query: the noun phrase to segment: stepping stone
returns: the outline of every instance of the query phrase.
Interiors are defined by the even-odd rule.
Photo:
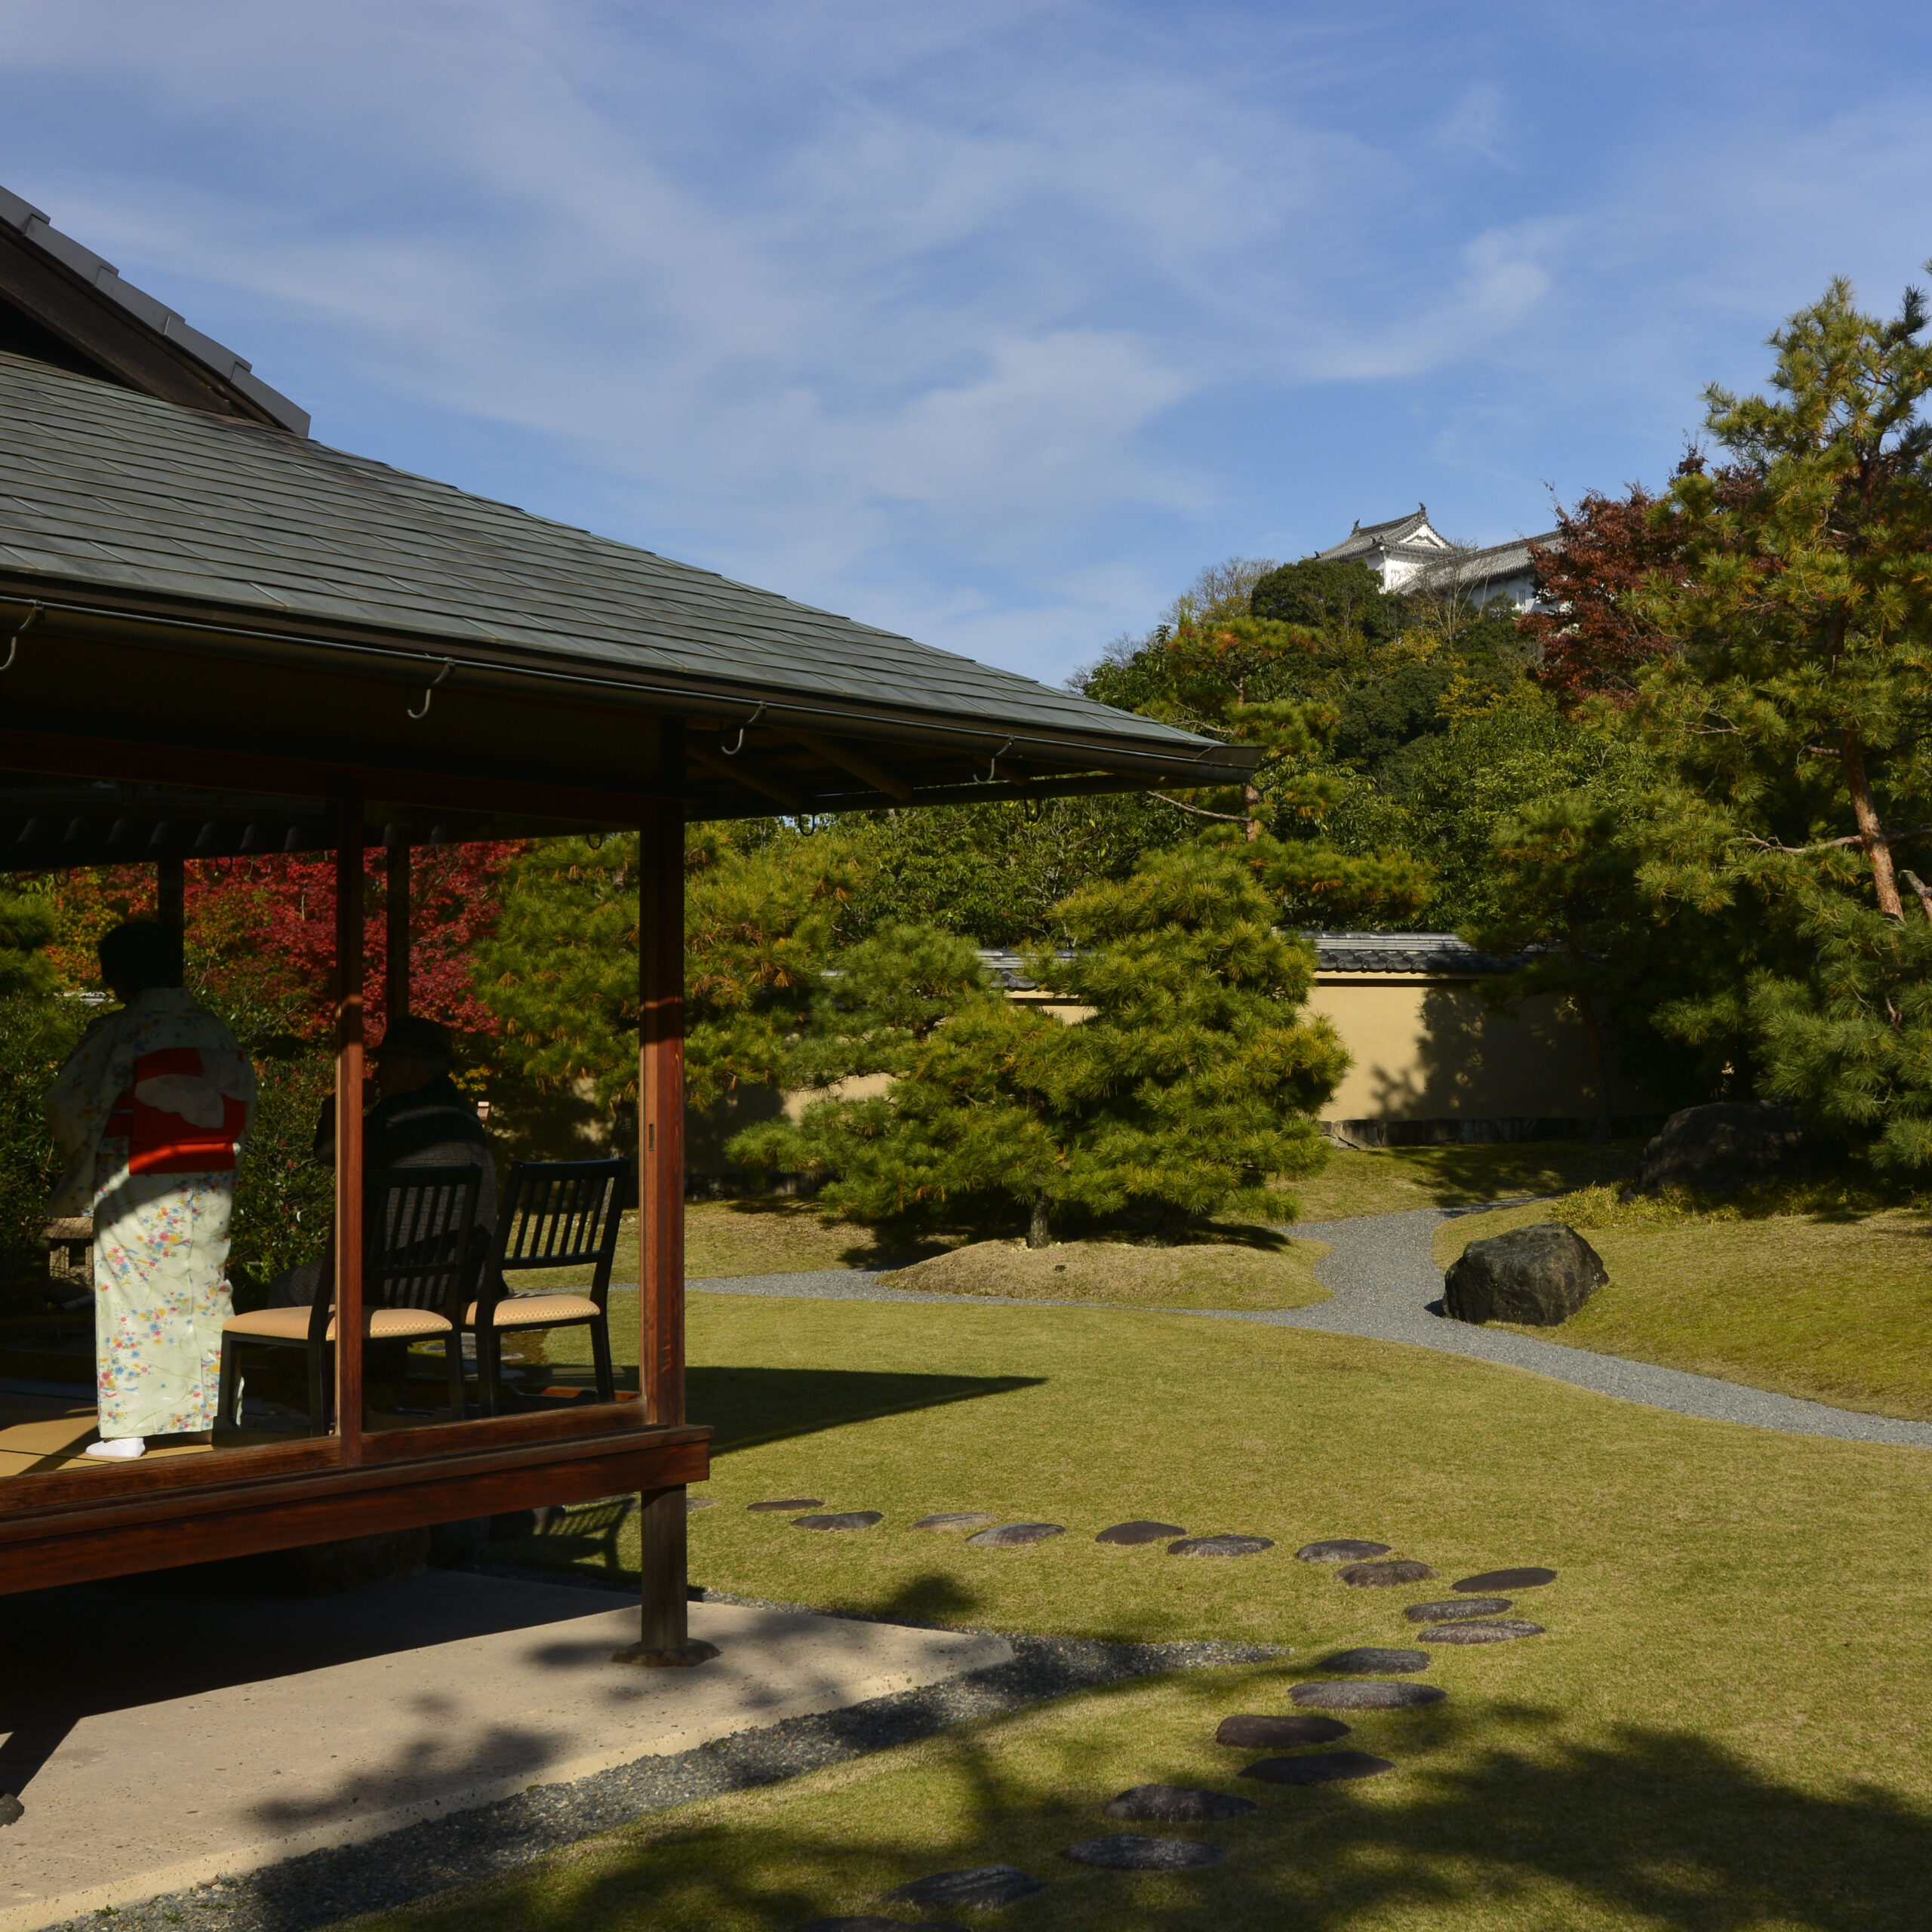
[[[1367,1681],[1349,1682],[1305,1682],[1295,1685],[1290,1692],[1291,1701],[1299,1706],[1326,1710],[1358,1710],[1414,1708],[1441,1702],[1447,1693],[1434,1684]]]
[[[1546,1627],[1536,1623],[1516,1619],[1499,1619],[1491,1620],[1447,1623],[1431,1627],[1421,1634],[1421,1641],[1438,1644],[1472,1644],[1503,1642],[1546,1634]]]
[[[1168,1871],[1208,1866],[1222,1861],[1226,1852],[1212,1845],[1183,1839],[1152,1838],[1132,1834],[1115,1834],[1068,1847],[1063,1855],[1070,1860],[1102,1869],[1134,1871]]]
[[[715,1506],[715,1499],[707,1497],[692,1497],[687,1495],[684,1505],[687,1513],[694,1513]]]
[[[1272,1539],[1249,1535],[1224,1534],[1215,1535],[1184,1538],[1170,1545],[1167,1553],[1171,1556],[1192,1557],[1234,1557],[1257,1554],[1274,1546]]]
[[[1426,1669],[1431,1660],[1425,1652],[1407,1649],[1363,1647],[1337,1653],[1318,1662],[1314,1667],[1332,1673],[1359,1675],[1379,1675],[1410,1672]]]
[[[1215,1734],[1215,1742],[1226,1746],[1243,1749],[1287,1749],[1302,1746],[1329,1743],[1349,1734],[1352,1727],[1334,1718],[1313,1715],[1237,1714],[1223,1719]]]
[[[999,1549],[1028,1546],[1064,1534],[1064,1526],[1048,1523],[1009,1523],[980,1531],[967,1538],[968,1546]]]
[[[1356,1587],[1392,1587],[1432,1580],[1438,1574],[1427,1564],[1411,1559],[1386,1561],[1352,1563],[1337,1572],[1342,1583]]]
[[[1451,1585],[1458,1593],[1485,1595],[1545,1586],[1555,1580],[1557,1572],[1549,1568],[1534,1567],[1494,1571],[1466,1578]]]
[[[884,1895],[885,1902],[903,1902],[922,1907],[991,1909],[1011,1904],[1045,1889],[1044,1884],[1010,1864],[995,1864],[934,1875],[901,1886]]]
[[[1508,1611],[1512,1605],[1508,1598],[1466,1598],[1423,1603],[1407,1607],[1404,1614],[1409,1622],[1420,1623],[1438,1623],[1496,1616]]]
[[[818,1918],[796,1927],[796,1932],[906,1932],[906,1921],[873,1915]],[[952,1924],[922,1921],[922,1932],[963,1932],[963,1929]]]
[[[882,1512],[858,1511],[801,1516],[794,1519],[793,1526],[808,1530],[827,1531],[858,1530],[873,1526],[883,1520]]]
[[[1348,1539],[1340,1539],[1311,1543],[1294,1552],[1299,1559],[1309,1563],[1336,1563],[1350,1562],[1387,1555],[1391,1546],[1380,1543]]]
[[[1097,1534],[1094,1540],[1099,1543],[1128,1546],[1134,1546],[1186,1535],[1183,1527],[1149,1520],[1138,1520],[1115,1524]]]
[[[790,1512],[823,1507],[823,1499],[807,1497],[756,1502],[746,1506],[752,1512]]]
[[[1104,1807],[1108,1816],[1137,1822],[1189,1823],[1214,1822],[1246,1814],[1257,1808],[1253,1801],[1213,1790],[1151,1783],[1132,1788],[1118,1795]]]
[[[1395,1769],[1392,1762],[1362,1752],[1343,1751],[1295,1758],[1263,1758],[1246,1767],[1239,1775],[1265,1783],[1291,1786],[1309,1786],[1369,1777]]]
[[[949,1531],[974,1529],[996,1521],[996,1518],[988,1512],[970,1511],[931,1514],[920,1519],[910,1526],[915,1529],[937,1531]]]

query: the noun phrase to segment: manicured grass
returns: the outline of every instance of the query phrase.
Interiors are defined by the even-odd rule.
[[[942,1251],[937,1242],[907,1250],[884,1244],[872,1232],[848,1223],[829,1222],[811,1201],[788,1197],[760,1198],[688,1204],[685,1230],[688,1278],[694,1280],[846,1268],[900,1266]],[[634,1284],[638,1277],[636,1216],[625,1214],[614,1260],[613,1281]],[[588,1269],[575,1273],[565,1270],[531,1276],[528,1284],[554,1289],[589,1279]]]
[[[1303,1220],[1336,1219],[1434,1205],[1465,1204],[1525,1194],[1560,1194],[1600,1181],[1622,1181],[1634,1174],[1641,1143],[1627,1141],[1603,1146],[1561,1143],[1401,1149],[1374,1152],[1335,1148],[1321,1174],[1296,1180],[1289,1188]],[[872,1230],[828,1219],[810,1199],[755,1197],[737,1200],[691,1203],[685,1211],[688,1274],[694,1280],[844,1268],[902,1266],[952,1249],[953,1240],[937,1241],[908,1250],[894,1247]],[[612,1278],[630,1284],[638,1278],[635,1216],[626,1214],[619,1241]],[[561,1272],[531,1278],[531,1285],[567,1287],[574,1277]]]
[[[998,1629],[1153,1638],[1225,1636],[1293,1645],[1280,1666],[1117,1688],[949,1732],[921,1745],[660,1817],[386,1923],[479,1932],[787,1929],[817,1914],[859,1911],[889,1885],[937,1869],[1009,1859],[1054,1883],[998,1921],[1019,1928],[1896,1928],[1923,1924],[1923,1853],[1932,1828],[1932,1770],[1920,1684],[1932,1635],[1923,1552],[1932,1456],[1770,1433],[1650,1411],[1489,1364],[1345,1337],[1161,1313],[743,1299],[697,1294],[691,1300],[692,1413],[719,1427],[711,1508],[691,1518],[693,1577],[737,1594]],[[1525,1562],[1555,1566],[1558,1583],[1518,1600],[1550,1635],[1517,1644],[1438,1652],[1427,1675],[1452,1693],[1436,1712],[1364,1717],[1348,1742],[1395,1761],[1388,1777],[1323,1792],[1258,1791],[1233,1779],[1244,1758],[1208,1741],[1220,1715],[1285,1708],[1288,1684],[1336,1645],[1411,1640],[1400,1607],[1472,1571]],[[1235,1826],[1176,1829],[1226,1847],[1225,1865],[1183,1877],[1088,1873],[1058,1859],[1064,1844],[1121,1827],[1099,1810],[1113,1792],[1152,1779],[1247,1791],[1262,1810]],[[1304,1540],[1369,1536],[1433,1564],[1442,1580],[1405,1591],[1354,1591],[1291,1554]],[[1095,1545],[1100,1527],[1140,1515],[1277,1540],[1262,1556],[1215,1562]],[[1023,1552],[983,1551],[909,1525],[926,1511],[970,1508],[1067,1524],[1067,1535]],[[814,1535],[743,1506],[785,1494],[887,1512],[874,1530]],[[521,1558],[597,1555],[565,1536],[498,1549]],[[634,1565],[632,1531],[611,1552]]]
[[[1657,1363],[1846,1407],[1932,1420],[1932,1214],[1920,1207],[1865,1209],[1829,1197],[1814,1212],[1753,1215],[1753,1204],[1698,1211],[1663,1201],[1619,1205],[1607,1189],[1590,1189],[1563,1201],[1463,1218],[1445,1225],[1435,1236],[1436,1260],[1446,1269],[1469,1241],[1541,1220],[1563,1220],[1577,1227],[1601,1255],[1611,1279],[1580,1312],[1557,1329],[1521,1330],[1577,1347]]]
[[[1465,1205],[1526,1195],[1556,1195],[1600,1183],[1620,1183],[1634,1177],[1644,1143],[1629,1140],[1605,1143],[1546,1142],[1390,1149],[1374,1151],[1334,1147],[1322,1172],[1286,1184],[1300,1204],[1299,1220],[1325,1220],[1432,1207]]]
[[[1327,1251],[1326,1244],[1295,1241],[1263,1227],[1219,1229],[1222,1239],[1171,1247],[1152,1247],[1124,1241],[1076,1240],[1035,1251],[1015,1239],[975,1242],[894,1273],[887,1278],[892,1287],[940,1292],[1054,1300],[1112,1303],[1149,1308],[1284,1309],[1311,1305],[1329,1298],[1314,1274],[1311,1263]]]

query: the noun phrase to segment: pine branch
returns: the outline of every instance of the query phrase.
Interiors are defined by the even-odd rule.
[[[1149,792],[1147,795],[1186,812],[1204,817],[1235,823],[1247,823],[1247,815],[1244,814],[1231,814],[1214,812],[1156,792]]]

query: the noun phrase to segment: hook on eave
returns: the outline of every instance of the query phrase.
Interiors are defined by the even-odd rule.
[[[719,748],[721,754],[728,757],[737,755],[743,749],[746,731],[758,722],[768,707],[764,703],[761,703],[749,718],[740,724],[736,743],[728,747],[724,744],[721,728]]]
[[[424,688],[420,709],[406,705],[406,715],[412,720],[419,721],[426,716],[429,710],[433,692],[451,674],[454,669],[454,659],[445,659],[441,672]]]
[[[997,752],[989,758],[988,771],[984,782],[989,784],[995,781],[996,769],[998,760],[1012,749],[1014,740],[1010,737]]]
[[[12,633],[5,662],[0,663],[0,674],[11,669],[15,660],[20,638],[43,614],[43,606],[37,601],[33,603],[24,619]]]

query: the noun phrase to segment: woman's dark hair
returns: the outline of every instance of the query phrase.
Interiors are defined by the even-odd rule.
[[[153,921],[132,921],[112,929],[98,943],[97,952],[103,979],[110,985],[131,994],[150,989],[180,987],[183,980],[183,958],[181,939]]]

